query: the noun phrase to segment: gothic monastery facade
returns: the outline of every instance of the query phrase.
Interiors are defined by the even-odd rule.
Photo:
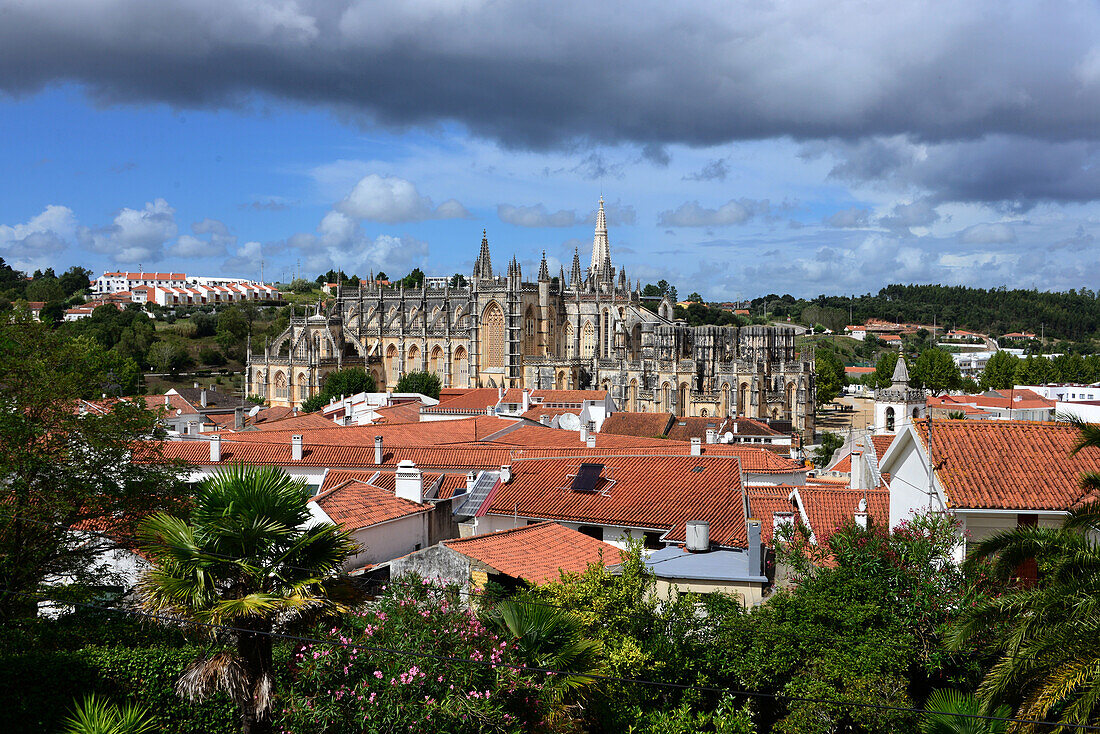
[[[339,287],[335,298],[316,307],[314,315],[292,318],[289,327],[259,354],[249,353],[247,392],[264,397],[271,405],[296,406],[318,391],[326,374],[344,367],[361,366],[371,373],[380,389],[392,389],[405,372],[428,371],[439,375],[445,387],[492,387],[558,389],[607,389],[621,410],[670,412],[688,416],[741,416],[790,420],[795,431],[812,436],[815,394],[813,353],[796,354],[794,330],[775,326],[691,326],[673,319],[673,305],[665,298],[655,312],[643,307],[639,284],[628,281],[624,270],[613,268],[603,203],[600,199],[590,266],[583,271],[577,251],[567,278],[563,268],[555,279],[550,276],[544,254],[535,282],[526,282],[514,256],[503,273],[494,271],[485,235],[468,286],[413,289],[383,287],[364,280],[356,289]]]

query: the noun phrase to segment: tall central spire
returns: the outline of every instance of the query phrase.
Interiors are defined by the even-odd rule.
[[[610,266],[610,251],[603,197],[601,195],[597,214],[590,269],[593,274],[603,274]]]

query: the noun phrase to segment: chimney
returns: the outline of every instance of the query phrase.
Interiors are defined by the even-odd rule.
[[[221,461],[221,439],[220,434],[215,434],[209,442],[210,444],[210,459],[211,463],[216,463]]]
[[[201,407],[206,408],[207,406],[207,393],[206,389],[202,389],[200,395],[200,399]]]
[[[587,437],[586,444],[587,448],[596,448],[596,438],[594,435],[590,435]]]
[[[164,405],[165,407],[169,407],[170,403],[169,395],[166,393],[164,396]]]
[[[697,437],[692,437],[690,440],[691,449],[690,450],[690,456],[701,456],[702,452],[702,448],[701,439]]]
[[[512,478],[512,467],[509,465],[502,465],[500,469],[500,480],[504,485],[510,482]]]
[[[401,461],[398,465],[395,478],[395,496],[420,504],[423,500],[423,480],[421,471],[417,468],[413,461],[407,459]]]
[[[196,380],[193,384],[193,388],[198,389],[200,386],[198,382]]]
[[[380,436],[375,436],[374,443],[374,450],[375,464],[379,465],[383,464],[383,437],[379,435]]]
[[[244,426],[244,410],[243,406],[237,406],[234,411],[234,430],[241,430]]]
[[[706,428],[706,444],[717,444],[717,430],[712,428]]]
[[[761,537],[761,524],[759,520],[753,519],[749,519],[747,523],[748,547],[748,569],[750,574],[756,576],[764,576],[763,559],[763,551]]]
[[[494,415],[494,406],[491,405],[486,408],[485,414],[490,416]]]
[[[547,415],[540,415],[540,424],[547,426],[551,426],[551,416]]]
[[[739,424],[738,422],[735,418],[732,424],[732,433],[737,434],[738,434],[739,430]]]
[[[501,384],[498,388],[498,402],[504,398],[505,390],[503,384]]]
[[[863,453],[862,446],[856,445],[852,450],[850,456],[850,487],[854,489],[866,489],[865,482],[865,464],[863,460]]]
[[[854,516],[856,525],[862,529],[866,530],[868,526],[868,522],[867,503],[865,498],[861,498]]]
[[[522,395],[522,408],[521,412],[526,413],[530,408],[530,390],[524,387]]]
[[[467,473],[466,478],[466,493],[472,493],[477,479],[477,474],[472,470]]]
[[[301,461],[303,456],[303,439],[302,435],[292,435],[291,439],[292,451],[292,461]]]
[[[709,522],[696,520],[686,521],[686,547],[688,551],[696,553],[709,551],[710,547],[709,538]]]
[[[588,436],[588,428],[586,423],[580,427],[580,441],[587,444]]]

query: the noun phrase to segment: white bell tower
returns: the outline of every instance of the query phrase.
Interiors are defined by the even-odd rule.
[[[878,434],[895,434],[906,426],[925,417],[927,408],[926,393],[923,389],[912,388],[909,384],[910,379],[904,355],[899,355],[892,377],[891,387],[876,391],[874,409],[874,432]]]

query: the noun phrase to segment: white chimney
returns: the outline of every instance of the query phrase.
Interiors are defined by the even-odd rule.
[[[526,413],[530,408],[530,390],[524,387],[522,395],[522,408],[521,412]]]
[[[551,426],[551,416],[543,414],[545,415],[540,415],[540,424],[547,426]]]
[[[868,523],[867,503],[865,498],[861,498],[854,516],[855,522],[857,526],[863,529],[867,529]]]
[[[498,402],[503,399],[505,394],[505,390],[503,384],[499,386],[498,387]]]
[[[221,461],[221,439],[220,434],[215,434],[210,441],[210,460],[213,464]]]
[[[587,444],[588,436],[588,428],[587,424],[583,424],[580,429],[580,441]]]
[[[733,422],[732,427],[732,432],[736,435],[739,431],[739,425],[737,420],[735,419]]]
[[[398,465],[395,478],[395,496],[420,504],[423,500],[423,481],[422,474],[413,461],[407,459],[401,461]]]
[[[168,396],[167,392],[164,396],[164,404],[167,408],[170,404],[169,394]]]
[[[509,465],[502,465],[500,469],[500,480],[504,485],[510,482],[512,478],[512,467]]]
[[[303,457],[303,439],[302,435],[292,435],[291,439],[292,451],[292,461],[301,461]]]
[[[690,450],[690,456],[701,456],[702,452],[702,448],[701,439],[697,437],[692,437],[690,440],[691,449]]]
[[[490,416],[494,415],[494,406],[489,405],[491,406],[487,406],[485,413]]]
[[[586,444],[587,448],[596,448],[596,438],[594,435],[590,435],[587,437]]]
[[[472,493],[477,479],[477,474],[472,470],[467,473],[466,478],[466,493]]]
[[[383,446],[383,437],[379,435],[380,436],[375,436],[374,443],[375,452],[374,450],[375,464],[378,465],[383,464],[384,457]]]
[[[712,428],[706,428],[706,444],[717,444],[717,430]]]
[[[865,485],[865,463],[863,459],[863,451],[861,446],[855,446],[851,452],[850,457],[850,487],[854,489],[868,489]]]
[[[197,390],[200,386],[198,382],[197,381],[193,383],[193,387]]]
[[[705,552],[709,550],[709,522],[703,521],[693,520],[686,522],[686,547],[689,552]]]
[[[200,402],[202,407],[205,408],[207,407],[207,393],[206,389],[202,389],[200,396]]]

